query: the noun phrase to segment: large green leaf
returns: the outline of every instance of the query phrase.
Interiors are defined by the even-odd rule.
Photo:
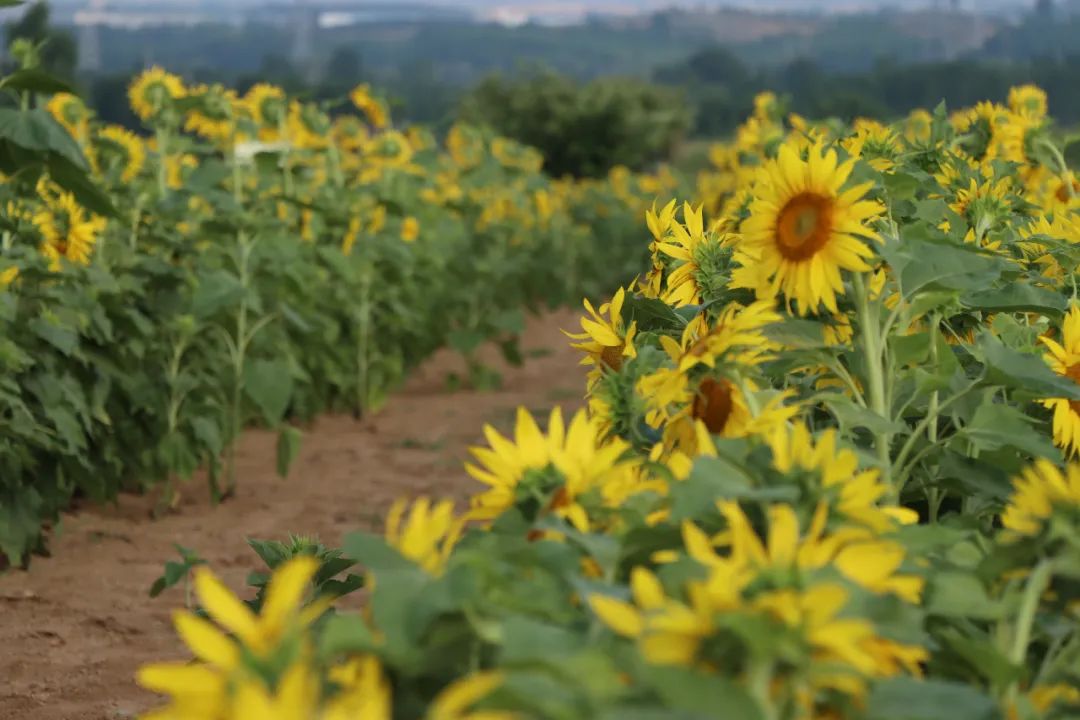
[[[958,683],[930,680],[918,680],[910,678],[894,678],[877,684],[869,696],[867,717],[871,720],[941,720],[946,717],[950,720],[999,720],[1002,716],[993,700],[974,687]]]
[[[1065,377],[1055,374],[1040,356],[1032,354],[1026,354],[1008,347],[990,333],[983,333],[979,338],[975,349],[979,357],[987,366],[987,377],[991,382],[1024,390],[1038,397],[1080,400],[1080,385]]]
[[[288,407],[292,394],[294,381],[288,364],[281,360],[267,360],[259,359],[248,362],[245,368],[243,383],[245,393],[260,409],[266,422],[273,427],[281,422]]]

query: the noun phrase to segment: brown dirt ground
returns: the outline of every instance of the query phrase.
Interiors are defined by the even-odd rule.
[[[566,311],[531,320],[522,345],[528,359],[522,368],[499,367],[505,381],[497,392],[445,391],[446,373],[463,370],[461,361],[447,352],[436,356],[374,417],[359,421],[344,416],[326,416],[306,430],[301,454],[288,480],[275,475],[275,435],[261,431],[246,432],[238,448],[239,495],[217,508],[208,505],[206,485],[198,477],[182,489],[183,499],[176,513],[155,521],[149,519],[150,498],[125,496],[114,506],[87,507],[64,517],[49,558],[36,558],[28,572],[14,571],[0,576],[0,720],[114,720],[131,717],[155,704],[155,698],[134,685],[133,674],[141,663],[184,656],[170,624],[170,610],[183,605],[183,590],[175,587],[152,601],[146,593],[167,559],[175,559],[174,542],[195,549],[238,592],[248,572],[260,568],[260,561],[244,542],[247,537],[282,539],[290,532],[317,536],[332,545],[354,529],[377,527],[382,513],[398,496],[426,494],[464,498],[475,487],[461,467],[469,446],[479,442],[484,422],[509,430],[517,405],[544,412],[558,404],[566,410],[579,406],[584,377],[560,329],[577,327],[576,314]]]

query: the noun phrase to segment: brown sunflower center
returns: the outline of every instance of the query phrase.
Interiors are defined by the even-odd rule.
[[[619,371],[623,363],[623,358],[624,346],[605,346],[600,355],[600,359],[602,363],[614,371]]]
[[[793,196],[780,211],[776,231],[776,238],[779,251],[787,260],[802,261],[811,258],[827,244],[833,228],[833,199],[809,191]]]
[[[712,434],[721,434],[730,418],[734,406],[732,385],[727,380],[715,380],[707,377],[700,385],[693,402],[692,415],[695,419],[701,420]]]
[[[1056,197],[1059,202],[1063,203],[1067,203],[1072,199],[1074,195],[1080,196],[1080,181],[1072,180],[1072,192],[1070,192],[1069,185],[1063,182],[1058,188],[1056,192]]]

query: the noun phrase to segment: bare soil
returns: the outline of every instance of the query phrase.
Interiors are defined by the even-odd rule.
[[[283,539],[289,532],[315,536],[336,545],[348,531],[378,528],[386,508],[398,497],[424,494],[463,499],[476,487],[461,468],[469,446],[479,443],[484,422],[508,431],[517,405],[542,413],[559,404],[569,411],[581,405],[583,378],[576,353],[558,329],[577,327],[576,314],[566,311],[531,320],[524,338],[525,366],[513,369],[500,365],[492,352],[488,357],[504,376],[500,390],[447,392],[446,374],[463,371],[463,362],[449,353],[439,354],[426,364],[380,413],[365,420],[328,415],[306,429],[302,451],[288,480],[275,474],[275,435],[260,430],[246,433],[238,446],[239,495],[221,506],[210,506],[205,482],[198,477],[182,488],[182,500],[176,513],[151,521],[151,499],[127,495],[111,506],[81,508],[64,517],[51,544],[52,558],[35,558],[29,570],[0,574],[0,720],[114,720],[131,717],[157,704],[154,697],[134,685],[135,668],[146,662],[185,657],[169,621],[172,609],[183,605],[183,590],[175,587],[152,601],[147,592],[167,560],[176,558],[175,543],[196,550],[237,591],[243,591],[246,573],[260,568],[260,561],[245,543],[246,538]]]

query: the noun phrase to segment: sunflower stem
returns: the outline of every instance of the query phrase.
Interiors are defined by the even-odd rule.
[[[770,693],[770,685],[773,673],[773,663],[766,661],[756,661],[750,666],[747,676],[747,684],[762,713],[763,720],[777,720],[779,716]]]
[[[888,408],[882,363],[883,351],[883,342],[879,315],[871,308],[869,295],[862,274],[854,273],[854,287],[857,298],[860,326],[868,384],[870,408],[884,420],[891,420]],[[891,434],[886,431],[875,432],[875,445],[883,478],[888,486],[892,486],[890,452]],[[894,487],[894,495],[898,495]]]
[[[1009,654],[1009,660],[1015,666],[1022,666],[1026,658],[1040,599],[1052,580],[1054,566],[1051,560],[1044,559],[1035,568],[1029,577],[1022,596],[1015,629]],[[1006,699],[1008,703],[1014,701],[1019,688],[1018,680],[1013,680],[1006,691]]]

